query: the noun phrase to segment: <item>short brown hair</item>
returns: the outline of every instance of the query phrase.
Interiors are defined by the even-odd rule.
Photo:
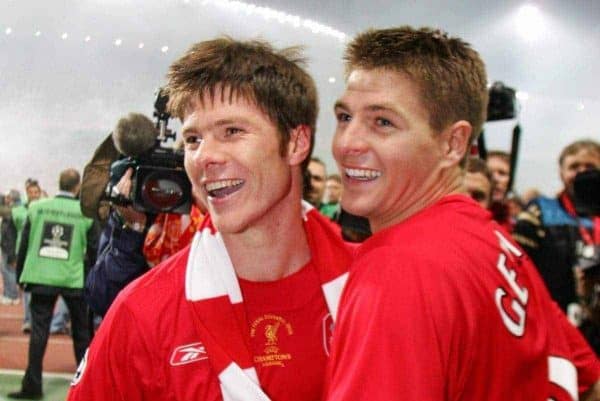
[[[168,108],[171,113],[183,120],[185,112],[193,98],[208,94],[214,101],[215,91],[220,88],[223,97],[228,89],[229,101],[239,96],[256,104],[278,128],[281,136],[281,152],[284,153],[290,138],[290,131],[301,125],[307,125],[311,130],[311,153],[313,148],[318,108],[316,85],[310,75],[301,67],[305,62],[300,53],[301,48],[297,47],[275,50],[269,43],[262,41],[238,41],[228,37],[223,37],[212,40],[196,43],[179,59],[169,67],[167,91],[170,98]],[[308,156],[302,166],[304,170],[308,164]]]
[[[577,153],[582,150],[589,150],[587,151],[597,154],[600,158],[600,143],[590,139],[583,139],[574,142],[565,147],[561,152],[559,158],[559,166],[562,166],[563,162],[566,157]]]
[[[485,66],[478,53],[461,39],[448,37],[446,33],[426,27],[418,29],[406,26],[396,28],[369,30],[356,36],[348,45],[344,56],[347,76],[356,68],[369,69],[383,68],[406,74],[415,81],[419,89],[421,103],[428,111],[429,123],[432,128],[439,132],[456,121],[467,120],[473,128],[471,140],[475,139],[480,132],[486,117],[488,98],[487,82]]]
[[[76,189],[80,182],[80,174],[76,169],[70,168],[61,172],[59,180],[59,190],[64,191],[72,191]]]
[[[511,155],[507,152],[499,150],[491,150],[487,152],[486,156],[486,160],[492,157],[495,157],[500,159],[510,165],[510,163]]]
[[[491,183],[492,180],[492,175],[485,161],[479,157],[473,156],[468,156],[466,164],[466,172],[471,173],[480,173],[486,176]]]

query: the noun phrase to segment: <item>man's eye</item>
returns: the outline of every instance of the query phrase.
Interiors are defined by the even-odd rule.
[[[338,112],[340,113],[336,113],[336,117],[338,122],[347,122],[351,120],[351,116],[349,114],[342,112]]]
[[[184,141],[185,145],[190,146],[192,146],[200,144],[202,142],[202,138],[199,136],[189,135],[184,138]]]
[[[226,129],[226,136],[230,136],[235,135],[241,132],[242,130],[238,128],[234,127],[230,127]]]
[[[378,118],[377,117],[376,122],[378,126],[389,127],[393,126],[392,122],[387,119],[383,118]]]

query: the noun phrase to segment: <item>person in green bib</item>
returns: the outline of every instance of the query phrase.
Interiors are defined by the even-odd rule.
[[[42,195],[42,190],[37,180],[29,177],[25,182],[26,202],[16,204],[11,210],[11,214],[9,224],[9,229],[11,236],[15,237],[15,245],[12,253],[15,258],[20,246],[21,237],[23,229],[27,216],[28,207],[32,203],[40,199]],[[31,318],[29,304],[30,300],[30,296],[27,292],[22,294],[24,316],[22,330],[25,334],[31,332]],[[15,287],[16,285],[16,271],[13,266],[13,272],[15,279]],[[16,265],[16,260],[12,263]]]
[[[40,399],[42,395],[42,363],[50,330],[53,309],[58,296],[62,296],[69,310],[72,323],[72,334],[75,355],[78,365],[82,358],[90,341],[90,331],[86,304],[83,299],[83,285],[87,267],[93,265],[96,254],[97,239],[96,230],[93,220],[83,216],[77,196],[80,188],[80,176],[76,169],[67,169],[60,173],[58,194],[53,198],[42,199],[29,205],[23,228],[17,260],[17,276],[19,284],[32,295],[30,302],[32,329],[29,346],[28,364],[20,391],[8,394],[8,398],[21,399]]]

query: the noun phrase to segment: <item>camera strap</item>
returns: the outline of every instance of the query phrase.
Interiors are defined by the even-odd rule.
[[[592,223],[592,227],[590,231],[583,225],[579,216],[577,215],[576,210],[572,201],[569,197],[565,191],[560,196],[560,200],[568,214],[572,217],[577,221],[580,234],[583,241],[587,246],[600,245],[600,217],[596,216],[591,218]]]

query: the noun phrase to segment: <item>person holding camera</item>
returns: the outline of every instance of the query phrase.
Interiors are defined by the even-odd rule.
[[[87,276],[84,289],[84,296],[85,300],[95,314],[103,317],[119,292],[129,283],[147,271],[149,267],[142,251],[145,237],[147,218],[146,214],[136,211],[130,206],[115,206],[108,219],[102,231],[98,245],[98,256],[95,264]],[[116,186],[117,192],[128,197],[131,189],[131,176],[133,171],[129,167]]]
[[[600,364],[577,330],[571,326],[550,298],[539,275],[529,259],[481,206],[465,194],[463,180],[467,151],[484,123],[488,96],[485,68],[479,54],[463,41],[435,29],[404,27],[364,31],[346,45],[346,90],[334,107],[337,123],[332,149],[343,178],[342,208],[368,218],[374,234],[357,250],[340,305],[334,334],[325,394],[328,401],[371,400],[574,400],[600,379]]]
[[[574,179],[578,173],[591,169],[600,169],[600,143],[590,139],[574,141],[562,150],[558,161],[560,175],[563,185],[563,189],[556,198],[539,197],[533,200],[519,216],[513,235],[515,239],[533,260],[540,272],[553,298],[566,313],[570,305],[576,305],[578,300],[573,269],[578,265],[578,259],[600,242],[600,218],[587,216],[579,214],[575,207]]]
[[[73,380],[68,400],[139,400],[315,400],[321,397],[330,336],[350,260],[350,252],[325,216],[302,200],[303,178],[313,145],[317,114],[317,95],[314,81],[302,67],[298,49],[276,50],[264,41],[237,41],[227,37],[197,43],[170,67],[168,77],[169,110],[182,120],[186,170],[195,193],[207,207],[208,215],[190,246],[158,265],[121,292],[109,310]]]
[[[202,210],[194,204],[189,214],[183,215],[168,213],[163,213],[156,215],[137,212],[132,205],[124,206],[114,205],[100,237],[97,260],[87,277],[84,292],[85,300],[96,315],[103,317],[118,294],[128,284],[162,261],[188,245],[204,218]],[[131,192],[133,169],[128,168],[115,187],[117,193],[129,198]]]
[[[73,345],[77,364],[81,361],[90,342],[87,308],[82,296],[82,290],[88,265],[92,265],[96,255],[96,230],[92,220],[83,216],[77,198],[80,185],[80,174],[74,169],[68,169],[61,172],[59,180],[59,191],[56,197],[38,200],[29,205],[23,229],[17,261],[17,279],[31,295],[30,305],[32,329],[30,338],[27,369],[22,381],[21,390],[7,395],[11,399],[40,399],[42,395],[42,363],[48,339],[54,306],[59,295],[63,297],[71,316]]]

